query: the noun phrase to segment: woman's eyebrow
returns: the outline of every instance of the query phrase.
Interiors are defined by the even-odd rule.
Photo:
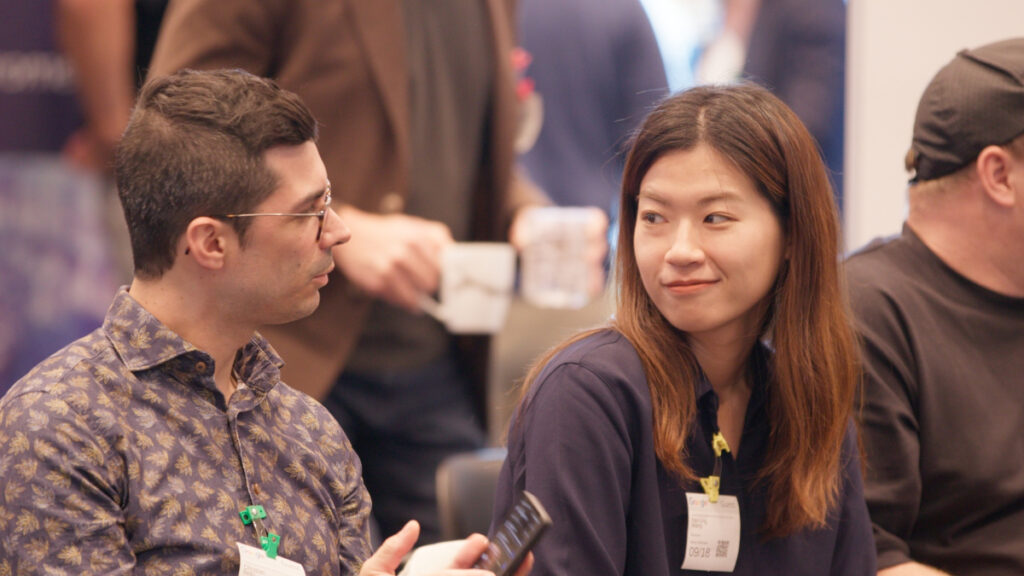
[[[727,190],[721,190],[703,197],[697,201],[697,205],[702,207],[721,201],[739,201],[743,199],[740,194]]]

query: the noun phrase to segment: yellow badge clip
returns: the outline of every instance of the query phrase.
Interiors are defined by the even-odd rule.
[[[726,452],[731,452],[729,447],[723,435],[719,432],[714,432],[712,440],[712,447],[716,456],[716,457],[720,457],[723,451]]]
[[[712,475],[699,479],[702,487],[710,502],[716,504],[719,498],[720,486],[721,455],[723,451],[730,452],[729,446],[724,437],[720,432],[714,432],[712,439],[712,446],[715,456],[715,469]]]
[[[699,480],[702,487],[710,502],[716,504],[719,498],[720,478],[715,475],[707,477],[701,478]]]

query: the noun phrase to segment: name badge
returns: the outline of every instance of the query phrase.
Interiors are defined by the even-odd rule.
[[[738,501],[735,496],[721,495],[716,503],[712,503],[706,494],[687,493],[688,522],[684,561],[681,569],[688,570],[725,572],[733,572],[737,560],[740,541],[740,515]]]
[[[239,542],[240,562],[239,576],[305,576],[303,565],[279,556],[270,559],[264,550],[243,544]]]

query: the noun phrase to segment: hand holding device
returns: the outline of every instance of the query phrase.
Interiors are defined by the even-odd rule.
[[[522,491],[516,504],[511,508],[496,532],[490,537],[488,546],[473,567],[491,571],[497,576],[512,576],[544,532],[551,524],[551,520],[538,499],[528,491]]]

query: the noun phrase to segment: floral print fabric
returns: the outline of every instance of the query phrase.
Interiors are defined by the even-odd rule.
[[[279,555],[303,564],[308,575],[355,574],[371,552],[368,525],[370,499],[362,481],[360,464],[341,428],[326,410],[313,399],[280,382],[281,359],[258,333],[236,356],[234,368],[242,384],[227,402],[213,384],[214,360],[163,325],[122,289],[115,298],[102,327],[51,356],[14,385],[0,403],[0,576],[16,574],[236,574],[239,568],[238,542],[260,547],[254,527],[243,525],[238,512],[253,503],[264,506],[266,529],[281,536]]]

